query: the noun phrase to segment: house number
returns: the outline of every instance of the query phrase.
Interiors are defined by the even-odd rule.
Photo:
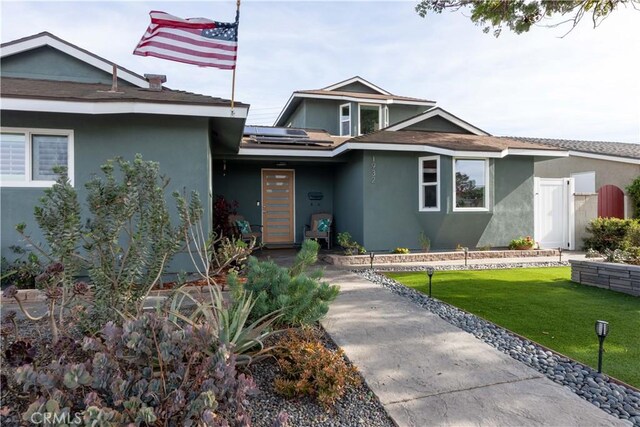
[[[376,179],[376,165],[375,156],[372,156],[371,171],[371,183],[374,184]]]

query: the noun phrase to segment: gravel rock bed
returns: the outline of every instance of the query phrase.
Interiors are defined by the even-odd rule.
[[[448,322],[471,334],[513,358],[540,372],[553,381],[564,386],[582,398],[590,402],[604,411],[626,421],[629,426],[640,427],[640,392],[616,383],[607,376],[587,366],[549,351],[535,343],[517,336],[490,322],[423,294],[396,281],[369,269],[370,270],[352,270],[357,274],[370,281],[381,285],[402,296],[408,298],[423,308],[432,312]],[[489,269],[501,264],[488,264],[475,269]],[[422,271],[425,267],[411,267],[415,270],[407,269],[393,271]],[[439,270],[450,270],[449,265]],[[510,268],[518,266],[511,263]]]
[[[249,398],[252,414],[252,425],[259,427],[271,427],[278,414],[282,411],[288,413],[289,426],[339,427],[365,427],[391,427],[395,426],[376,396],[366,385],[363,379],[361,386],[348,389],[343,397],[337,401],[333,409],[327,411],[310,398],[287,399],[275,393],[273,386],[274,379],[278,376],[280,371],[276,362],[270,359],[251,366],[251,373],[259,389],[258,394]],[[333,349],[337,348],[324,331],[326,346]]]

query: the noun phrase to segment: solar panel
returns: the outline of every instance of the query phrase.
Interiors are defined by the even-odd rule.
[[[310,138],[305,131],[301,129],[281,128],[272,127],[252,126],[245,126],[244,131],[244,136],[261,136],[268,137],[291,138],[301,139],[304,138]]]

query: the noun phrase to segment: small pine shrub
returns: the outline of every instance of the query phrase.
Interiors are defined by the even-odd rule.
[[[345,392],[347,387],[359,385],[361,381],[356,369],[345,361],[342,350],[329,350],[322,342],[317,331],[310,328],[303,328],[299,330],[288,330],[277,345],[275,355],[283,374],[276,378],[274,383],[276,392],[290,398],[304,396],[310,396],[316,398],[320,404],[327,408],[333,405]]]
[[[250,257],[247,266],[247,282],[243,285],[245,290],[252,293],[256,299],[249,319],[255,320],[276,311],[281,313],[278,323],[291,325],[310,324],[315,322],[327,314],[329,303],[335,299],[339,292],[339,288],[322,281],[322,270],[308,271],[311,264],[315,262],[319,246],[317,242],[310,240],[306,240],[297,256],[293,266],[289,269],[279,266],[272,261],[260,261],[254,257]],[[233,274],[227,278],[232,290],[243,286]]]
[[[591,235],[584,239],[584,245],[585,249],[593,249],[603,254],[607,250],[614,251],[617,249],[623,249],[623,241],[630,226],[638,221],[613,218],[596,218],[590,222],[586,229]]]

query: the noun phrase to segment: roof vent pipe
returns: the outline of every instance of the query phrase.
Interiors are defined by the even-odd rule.
[[[166,82],[167,80],[166,75],[149,74],[145,74],[144,77],[146,78],[149,83],[149,89],[153,91],[161,91],[162,89],[162,84]]]

